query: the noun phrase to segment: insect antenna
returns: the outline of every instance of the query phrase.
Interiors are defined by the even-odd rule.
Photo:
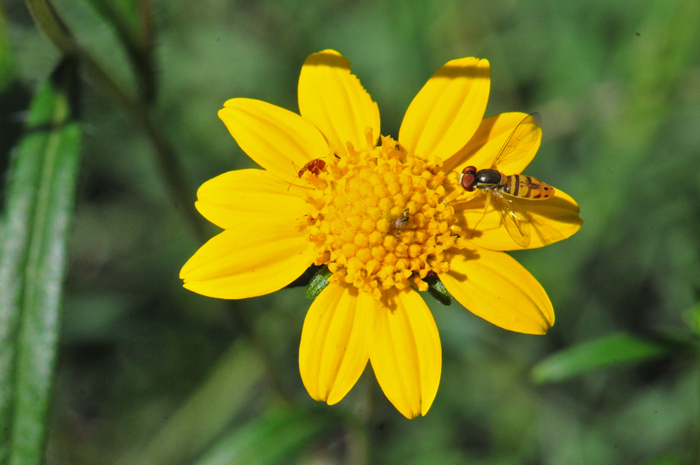
[[[288,192],[291,188],[295,180],[294,178],[288,187],[287,190]],[[297,172],[296,167],[293,161],[290,160],[291,164],[292,163],[294,171]]]
[[[307,169],[306,167],[305,167],[298,171],[298,176],[292,180],[292,181],[288,187],[287,190],[288,192],[294,184],[294,182],[297,178],[301,178],[303,174]],[[297,186],[304,189],[312,189],[312,187],[306,186]],[[290,160],[293,166],[294,171],[297,172],[296,167],[293,161]]]

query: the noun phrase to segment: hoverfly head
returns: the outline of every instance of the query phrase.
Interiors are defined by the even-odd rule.
[[[460,178],[460,184],[466,191],[470,192],[474,191],[476,184],[476,175],[477,171],[476,167],[472,166],[466,166],[462,171]]]

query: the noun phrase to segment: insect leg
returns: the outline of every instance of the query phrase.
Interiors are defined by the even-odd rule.
[[[477,227],[484,218],[486,214],[487,210],[490,205],[491,199],[491,195],[492,195],[490,191],[486,192],[485,191],[486,197],[487,196],[484,209],[482,216],[479,220],[474,226],[471,231],[470,239],[474,237],[474,234]]]

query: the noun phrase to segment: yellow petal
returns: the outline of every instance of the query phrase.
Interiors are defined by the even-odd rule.
[[[537,248],[557,242],[571,236],[579,230],[582,224],[577,203],[568,195],[555,187],[555,195],[545,200],[515,200],[530,226],[530,242],[527,249]],[[509,235],[502,223],[497,211],[490,207],[484,216],[485,194],[478,193],[473,199],[467,202],[455,204],[455,215],[458,224],[465,232],[470,242],[478,246],[497,251],[518,250],[523,250]]]
[[[354,385],[362,373],[368,362],[367,333],[372,308],[371,297],[351,286],[331,283],[315,299],[306,316],[302,332],[299,356],[299,363],[302,380],[311,397],[316,400],[325,401],[331,405],[340,401]]]
[[[389,291],[386,296],[390,303],[388,309],[378,302],[373,310],[374,315],[370,343],[370,360],[377,379],[385,395],[400,412],[409,419],[427,413],[436,395],[440,379],[442,358],[439,334],[430,310],[417,292],[410,289],[406,291]]]
[[[302,116],[317,126],[326,138],[332,150],[342,157],[347,154],[346,142],[351,142],[354,147],[359,150],[367,147],[366,129],[371,127],[372,147],[380,135],[380,119],[377,105],[362,86],[358,78],[350,72],[350,62],[337,52],[332,49],[309,55],[302,68],[298,88],[299,109]]]
[[[464,147],[444,162],[443,170],[447,172],[454,170],[459,172],[468,165],[472,165],[479,169],[490,168],[492,163],[500,152],[508,138],[517,126],[528,114],[513,112],[511,113],[504,113],[487,118],[482,121],[474,135]],[[542,132],[541,128],[536,135],[536,141],[529,149],[527,154],[512,162],[499,163],[498,169],[508,175],[521,173],[534,157],[540,145]]]
[[[219,110],[219,115],[242,150],[261,166],[280,178],[291,183],[305,164],[314,159],[327,157],[329,153],[328,145],[319,130],[312,124],[295,113],[259,100],[237,98],[226,101],[223,109]]]
[[[467,143],[479,126],[486,108],[490,86],[490,68],[487,60],[469,57],[450,61],[438,70],[429,80],[413,100],[404,117],[399,134],[399,143],[421,156],[436,155],[444,160],[453,155]]]
[[[290,184],[263,170],[250,169],[227,172],[204,183],[197,192],[198,200],[195,205],[201,214],[209,221],[224,229],[236,228],[250,222],[257,222],[264,223],[268,220],[276,219],[282,222],[297,223],[299,218],[307,213],[308,205],[303,199],[305,189]]]
[[[476,315],[504,329],[531,334],[545,334],[554,323],[554,313],[548,295],[537,281],[522,265],[505,253],[476,248],[463,250],[450,255],[450,272],[438,275],[449,292],[466,308]]]
[[[184,287],[194,292],[211,297],[230,299],[240,299],[263,295],[279,290],[301,275],[313,262],[315,255],[314,249],[306,239],[303,233],[297,230],[295,221],[282,213],[279,217],[259,218],[223,232],[211,239],[199,249],[182,268],[180,276],[184,281]]]

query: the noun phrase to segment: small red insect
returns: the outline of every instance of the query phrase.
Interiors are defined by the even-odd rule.
[[[305,172],[309,172],[317,176],[326,168],[326,162],[321,159],[314,159],[304,165],[301,170],[298,171],[298,178],[302,178]],[[289,190],[293,184],[293,180],[287,190]]]
[[[298,173],[298,177],[302,178],[304,172],[308,171],[312,173],[317,176],[324,170],[326,166],[326,162],[320,159],[314,159],[306,164]]]

